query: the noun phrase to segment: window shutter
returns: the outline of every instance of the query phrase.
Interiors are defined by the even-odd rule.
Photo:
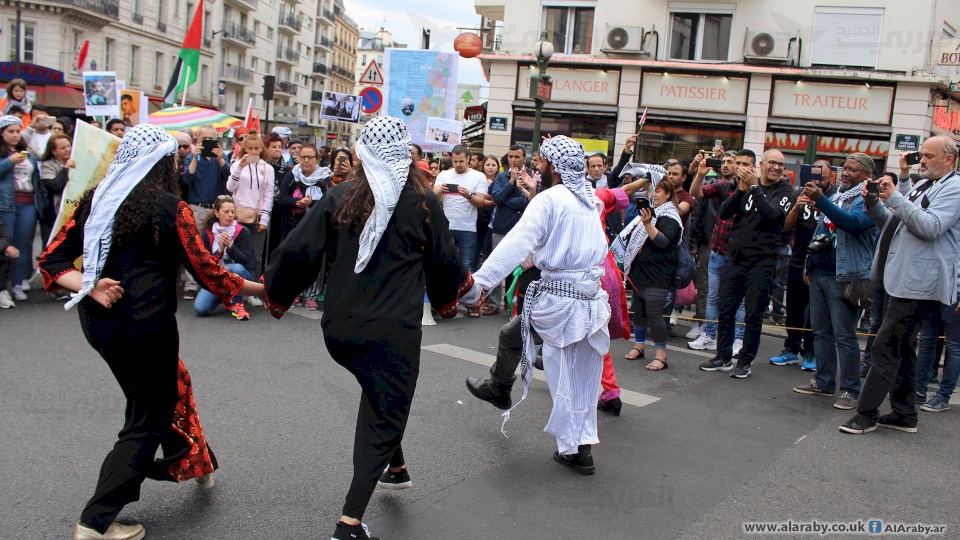
[[[817,7],[814,25],[811,64],[820,65],[852,66],[876,68],[878,62],[884,9],[880,8],[851,8]]]

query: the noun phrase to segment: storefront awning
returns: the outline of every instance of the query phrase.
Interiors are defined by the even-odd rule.
[[[58,86],[47,85],[43,86],[31,86],[30,89],[36,92],[36,102],[52,108],[75,109],[84,109],[85,106],[81,87],[74,85]]]
[[[618,111],[618,107],[614,105],[581,104],[575,103],[556,103],[546,102],[543,107],[543,111],[553,113],[589,114],[603,116],[611,116],[616,117]],[[515,100],[512,104],[513,108],[518,110],[531,111],[535,111],[535,103],[530,100]]]
[[[844,136],[855,135],[879,139],[889,139],[892,133],[892,129],[889,125],[875,124],[862,124],[821,120],[813,120],[770,117],[767,121],[767,131],[804,131],[813,133],[824,134],[830,133]]]

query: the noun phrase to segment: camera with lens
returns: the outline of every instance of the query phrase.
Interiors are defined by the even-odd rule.
[[[651,209],[651,205],[648,197],[645,192],[639,191],[632,196],[632,202],[639,212],[645,209]]]
[[[832,246],[833,236],[830,234],[823,233],[813,238],[808,246],[808,254],[811,255],[818,253]]]

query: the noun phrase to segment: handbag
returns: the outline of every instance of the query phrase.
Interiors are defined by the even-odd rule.
[[[679,307],[691,305],[696,302],[697,290],[694,281],[691,281],[687,286],[676,291],[676,295],[675,306]]]
[[[841,289],[841,299],[851,305],[868,311],[872,305],[876,292],[876,287],[871,279],[863,279],[843,283]]]
[[[263,188],[259,186],[257,208],[254,208],[236,205],[236,221],[245,225],[256,225],[258,222],[262,204]],[[263,162],[262,161],[256,165],[258,166]]]

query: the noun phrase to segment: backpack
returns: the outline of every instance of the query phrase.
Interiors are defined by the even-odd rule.
[[[697,266],[695,261],[690,252],[686,238],[681,237],[677,247],[677,263],[676,274],[674,280],[674,289],[679,290],[685,288],[692,282],[696,275]]]

